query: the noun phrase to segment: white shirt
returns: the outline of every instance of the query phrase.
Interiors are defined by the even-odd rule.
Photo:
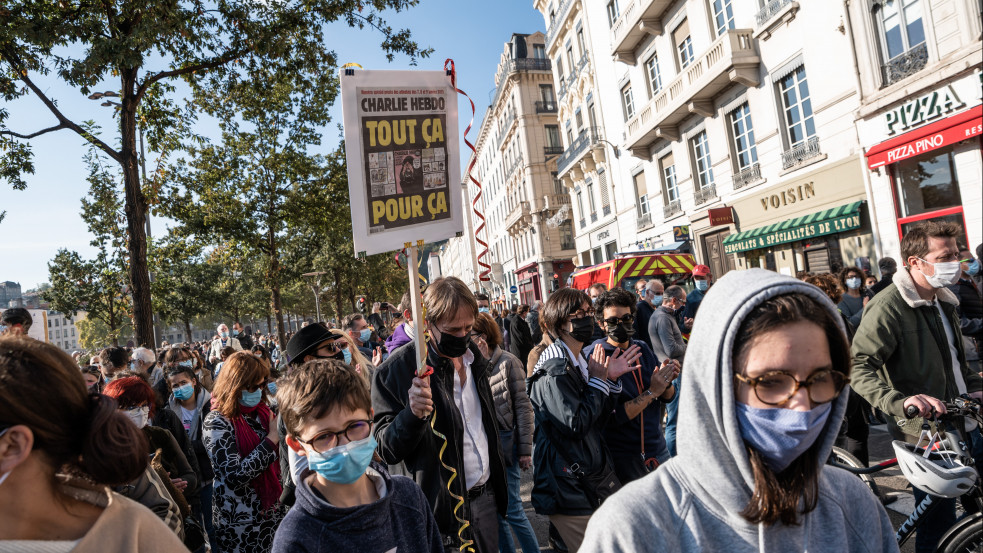
[[[959,395],[967,393],[967,388],[964,377],[962,373],[958,355],[958,348],[955,343],[956,338],[949,320],[942,309],[940,301],[936,300],[934,304],[942,321],[951,358],[952,375]],[[976,423],[967,417],[965,420],[966,431],[976,427]]]
[[[454,402],[463,419],[464,427],[463,459],[465,483],[468,489],[484,484],[490,478],[490,457],[488,447],[488,438],[482,423],[482,416],[479,397],[471,369],[471,365],[474,360],[474,355],[469,349],[461,359],[465,370],[466,383],[462,386],[459,370],[454,369]]]
[[[588,367],[588,361],[584,355],[582,349],[579,356],[575,356],[567,344],[562,340],[553,343],[559,343],[567,352],[567,354],[572,361],[575,367],[579,369],[584,379],[589,386],[596,389],[605,395],[612,393],[621,393],[622,389],[620,382],[589,376]],[[597,347],[603,347],[599,344]]]

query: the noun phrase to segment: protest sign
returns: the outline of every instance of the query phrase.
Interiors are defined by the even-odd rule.
[[[355,253],[368,255],[401,249],[409,242],[432,242],[454,236],[464,231],[460,181],[457,97],[445,71],[379,71],[342,69],[341,76],[346,152]]]

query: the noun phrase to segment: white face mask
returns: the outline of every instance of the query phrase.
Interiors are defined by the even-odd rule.
[[[137,428],[142,428],[147,426],[149,418],[149,406],[144,406],[136,409],[125,410],[124,414],[133,421]]]
[[[861,282],[859,278],[856,277],[846,278],[846,285],[851,289],[856,289],[860,288]]]
[[[962,272],[961,265],[958,261],[950,262],[942,262],[932,263],[918,257],[924,263],[934,266],[934,274],[930,276],[920,270],[928,283],[934,288],[938,289],[957,283]]]

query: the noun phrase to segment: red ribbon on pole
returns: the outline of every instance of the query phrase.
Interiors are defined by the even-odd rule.
[[[489,253],[488,243],[481,239],[480,232],[485,226],[485,218],[479,208],[478,203],[482,196],[482,187],[480,182],[472,176],[472,170],[476,162],[477,153],[475,147],[467,138],[467,134],[471,129],[474,121],[475,107],[473,100],[462,90],[456,87],[456,72],[454,62],[451,58],[446,58],[444,68],[450,77],[451,85],[455,91],[467,98],[471,106],[472,114],[471,119],[464,133],[464,141],[474,154],[467,168],[467,178],[477,186],[478,192],[472,202],[473,212],[481,222],[475,230],[475,241],[483,248],[476,257],[477,264],[483,269],[479,272],[479,281],[490,282],[491,265],[481,259]]]

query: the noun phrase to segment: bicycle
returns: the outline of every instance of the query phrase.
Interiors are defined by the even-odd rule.
[[[973,460],[968,450],[968,442],[963,430],[963,417],[970,417],[983,427],[983,415],[979,404],[966,397],[961,397],[945,404],[947,413],[934,417],[940,423],[935,434],[929,433],[930,442],[922,448],[916,448],[898,441],[894,442],[896,452],[904,456],[905,463],[913,462],[920,463],[917,458],[929,459],[933,462],[952,462],[951,456],[958,456],[961,480],[955,491],[949,490],[944,497],[956,497],[965,496],[971,498],[977,506],[977,511],[959,520],[944,534],[936,548],[936,553],[980,553],[983,549],[983,487],[975,471],[964,471],[961,467],[973,467]],[[901,465],[906,477],[914,487],[913,474],[897,457],[870,467],[864,467],[854,456],[839,448],[835,448],[827,464],[841,468],[858,476],[877,494],[878,490],[872,475],[890,468]],[[900,547],[911,537],[926,515],[939,505],[939,497],[924,489],[928,494],[923,501],[917,505],[911,515],[897,530],[896,538]],[[911,408],[905,414],[910,418],[917,414],[917,409]],[[943,428],[945,423],[950,423],[955,432],[948,432]],[[923,436],[930,428],[927,421],[923,426]],[[968,479],[968,474],[972,474],[972,483]],[[923,454],[926,448],[929,454]]]

